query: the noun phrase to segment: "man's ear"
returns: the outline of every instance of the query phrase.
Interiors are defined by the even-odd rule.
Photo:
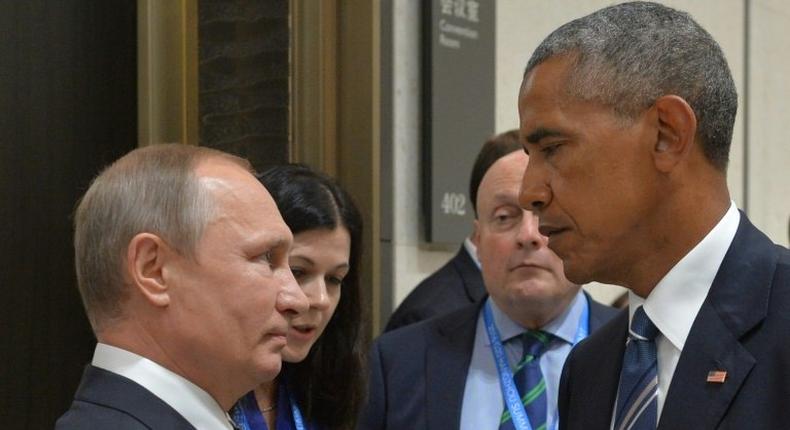
[[[140,233],[133,237],[127,248],[127,266],[132,286],[137,289],[148,302],[155,306],[165,307],[169,305],[170,299],[168,287],[163,275],[163,267],[172,251],[165,241],[153,234],[147,233]]]
[[[675,95],[665,95],[656,100],[654,107],[656,113],[658,132],[657,138],[653,150],[654,161],[658,170],[667,173],[671,171],[676,165],[688,155],[695,144],[697,121],[692,108],[683,98]]]

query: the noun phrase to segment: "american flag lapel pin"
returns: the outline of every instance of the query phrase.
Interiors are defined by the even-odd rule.
[[[726,379],[727,375],[727,371],[721,370],[710,370],[707,375],[706,382],[711,383],[724,383]]]

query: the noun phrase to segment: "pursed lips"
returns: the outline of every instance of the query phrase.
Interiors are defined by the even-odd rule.
[[[288,331],[287,327],[283,328],[278,327],[269,331],[268,334],[273,337],[282,336],[287,336],[287,331]]]
[[[279,328],[271,330],[266,334],[269,340],[274,342],[281,343],[281,347],[285,346],[287,342],[287,330],[283,330]]]
[[[513,266],[508,270],[513,271],[523,268],[532,268],[546,270],[548,269],[542,265],[530,262],[522,262]]]

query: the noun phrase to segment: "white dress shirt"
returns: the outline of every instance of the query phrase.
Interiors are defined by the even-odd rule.
[[[505,407],[497,369],[492,352],[491,344],[486,331],[482,310],[478,318],[472,355],[465,385],[462,405],[460,430],[497,430]],[[563,365],[573,345],[584,308],[589,304],[581,289],[565,311],[546,325],[541,330],[551,333],[557,337],[540,357],[539,364],[546,382],[547,410],[547,430],[556,428],[556,412],[559,381]],[[509,365],[513,368],[522,356],[522,343],[506,341],[521,334],[527,330],[512,320],[500,310],[489,297],[487,301],[491,304],[493,319],[501,337]]]
[[[476,247],[469,237],[464,240],[463,245],[466,251],[470,256],[479,270],[481,268],[481,264],[478,258],[477,253],[477,249]]]
[[[216,429],[233,430],[227,414],[215,400],[206,392],[188,380],[150,360],[126,350],[98,342],[93,356],[92,365],[128,378],[142,386],[173,408],[197,429]]]
[[[730,207],[723,217],[711,231],[662,278],[645,300],[629,290],[629,323],[638,307],[643,305],[647,315],[656,326],[660,332],[656,339],[658,375],[657,413],[660,418],[674,372],[693,323],[711,287],[713,281],[736,233],[740,220],[740,216],[735,203],[731,202]]]

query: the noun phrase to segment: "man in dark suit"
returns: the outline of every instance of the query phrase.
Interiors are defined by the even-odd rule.
[[[485,297],[485,291],[474,244],[470,238],[466,238],[461,248],[455,256],[437,271],[416,286],[396,309],[388,321],[385,332],[436,316],[446,314],[472,303],[477,303]],[[502,157],[512,152],[522,150],[521,144],[518,138],[518,130],[514,129],[490,137],[482,147],[487,149],[479,153],[471,173],[469,187],[469,194],[473,209],[477,215],[476,199],[481,180],[492,164]]]
[[[518,207],[518,196],[521,176],[528,161],[524,151],[513,151],[504,156],[497,156],[482,178],[476,198],[477,209],[473,239],[477,248],[488,298],[482,302],[469,304],[459,310],[384,334],[375,342],[370,355],[369,399],[360,419],[359,429],[435,429],[494,430],[511,427],[521,417],[528,420],[534,429],[551,428],[556,421],[556,396],[562,364],[573,345],[614,315],[615,311],[595,302],[564,277],[561,260],[547,248],[546,238],[537,231],[538,221],[533,214]],[[492,157],[493,145],[487,143],[482,150],[477,162]],[[503,401],[503,390],[510,386],[516,390],[510,405]]]
[[[278,374],[290,316],[307,309],[307,300],[296,283],[286,261],[292,236],[268,193],[251,173],[247,161],[210,149],[184,145],[156,145],[131,151],[99,175],[81,200],[75,215],[75,248],[78,283],[85,308],[98,342],[91,365],[87,366],[71,408],[56,422],[56,429],[120,429],[233,429],[226,412],[239,397]]]
[[[574,282],[602,281],[629,288],[629,311],[622,314],[577,347],[567,359],[560,390],[560,428],[705,429],[721,428],[786,429],[790,399],[790,322],[790,254],[756,229],[730,199],[725,177],[737,103],[735,86],[720,47],[688,14],[654,3],[626,3],[606,8],[560,27],[541,43],[527,65],[519,99],[520,127],[531,160],[523,178],[521,204],[540,216],[540,231],[549,237],[549,247],[563,259],[566,276]]]
[[[456,255],[438,270],[419,283],[406,297],[392,314],[384,330],[386,332],[436,316],[446,314],[472,303],[480,301],[485,295],[485,290],[481,273],[476,261],[476,252],[470,239],[466,239]]]

